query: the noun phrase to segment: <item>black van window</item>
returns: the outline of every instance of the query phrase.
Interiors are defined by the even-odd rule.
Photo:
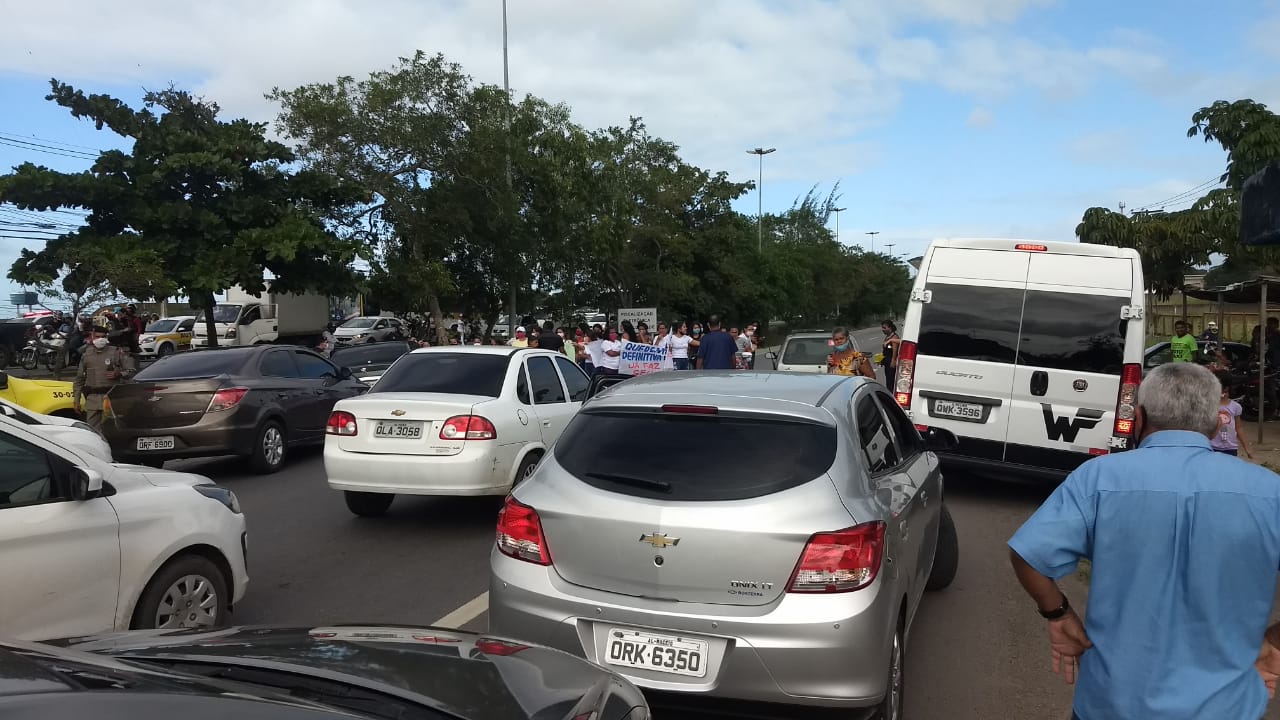
[[[923,304],[917,352],[922,355],[990,362],[1013,363],[1016,355],[1019,325],[1022,309],[1023,289],[932,283],[927,286],[932,294],[931,302]]]
[[[1124,322],[1121,318],[1121,308],[1129,303],[1128,297],[1033,290],[1027,290],[1018,360],[1019,365],[1049,369],[1118,375],[1122,371],[1124,343]]]

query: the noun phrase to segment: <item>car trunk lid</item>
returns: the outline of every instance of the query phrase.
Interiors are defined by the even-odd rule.
[[[448,438],[441,435],[445,424],[450,418],[479,414],[474,408],[492,399],[480,396],[433,393],[373,393],[344,401],[334,411],[351,413],[357,420],[357,435],[336,435],[338,446],[344,451],[361,453],[448,456],[460,454],[468,441],[464,438]]]
[[[230,385],[229,379],[223,376],[209,378],[144,381],[118,385],[112,388],[108,396],[112,413],[118,426],[139,429],[154,429],[184,427],[195,424],[204,416],[214,396],[219,389]]]

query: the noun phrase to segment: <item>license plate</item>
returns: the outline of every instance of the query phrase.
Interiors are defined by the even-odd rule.
[[[137,450],[143,451],[148,450],[170,450],[175,448],[175,440],[174,436],[160,436],[158,437],[141,437],[137,438],[136,445]]]
[[[942,400],[933,400],[930,412],[933,417],[944,417],[973,422],[983,422],[983,406],[979,404]]]
[[[376,424],[374,433],[375,437],[384,438],[413,439],[420,439],[423,435],[423,422],[402,422],[380,421]]]
[[[694,677],[705,677],[708,645],[706,641],[617,628],[609,629],[605,652],[605,662],[612,665]]]

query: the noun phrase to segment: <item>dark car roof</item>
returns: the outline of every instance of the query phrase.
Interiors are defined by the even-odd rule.
[[[321,356],[305,348],[287,345],[264,344],[245,347],[236,346],[215,348],[175,354],[157,360],[139,372],[142,377],[134,377],[140,381],[163,379],[178,379],[198,376],[189,374],[175,375],[167,374],[170,368],[183,368],[205,363],[222,366],[226,375],[239,375],[249,368],[250,364],[263,354],[276,349],[294,350],[319,357]],[[222,372],[199,376],[208,376],[222,374]]]

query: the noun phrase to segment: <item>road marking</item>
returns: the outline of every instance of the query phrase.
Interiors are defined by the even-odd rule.
[[[431,624],[433,626],[452,629],[458,629],[485,613],[488,609],[489,592],[486,591]]]

